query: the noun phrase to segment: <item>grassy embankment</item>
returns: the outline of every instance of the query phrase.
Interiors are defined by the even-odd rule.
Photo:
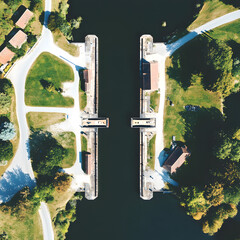
[[[194,29],[212,20],[222,16],[226,14],[234,11],[237,10],[236,8],[231,5],[228,5],[224,3],[220,0],[206,0],[201,10],[200,11],[198,16],[193,23],[189,26],[187,30],[189,31]]]
[[[69,53],[74,56],[79,56],[79,48],[75,45],[68,42],[68,41],[62,33],[58,30],[57,30],[53,32],[53,37],[56,44],[61,48]],[[52,11],[55,11],[59,12],[59,3],[63,0],[53,0],[52,3]]]
[[[209,109],[214,108],[218,109],[222,112],[221,101],[221,97],[219,93],[208,91],[204,89],[199,80],[192,85],[185,89],[181,86],[177,80],[173,78],[174,74],[178,78],[179,73],[171,73],[172,77],[168,76],[170,75],[169,68],[172,67],[172,60],[167,58],[166,65],[166,97],[169,97],[174,104],[174,106],[170,106],[168,101],[165,102],[164,127],[164,143],[165,147],[170,147],[171,140],[173,135],[176,136],[176,140],[179,141],[185,142],[186,130],[187,126],[185,117],[183,116],[185,111],[184,106],[187,105],[197,105],[203,108]],[[197,38],[181,48],[177,52],[173,54],[172,58],[174,58],[176,54],[185,55],[185,56],[194,49],[195,42],[197,46]],[[186,60],[190,62],[184,63],[190,67],[188,68],[194,67],[191,63],[193,60],[199,64],[197,59],[193,59],[189,56],[190,57]],[[193,114],[194,116],[195,112],[188,112]],[[184,70],[188,71],[186,68]],[[190,51],[188,50],[193,49]]]
[[[155,111],[153,112],[158,112],[159,105],[160,99],[160,94],[157,92],[159,91],[155,91],[151,93],[150,96],[150,107]]]
[[[65,120],[65,114],[61,113],[52,113],[34,112],[30,112],[26,115],[29,128],[33,131],[38,130],[48,131],[48,128],[52,125],[62,122]],[[76,159],[76,141],[75,134],[72,132],[63,132],[61,133],[53,133],[53,135],[56,139],[67,151],[67,153],[63,160],[62,167],[65,168],[72,167]]]
[[[1,212],[0,217],[1,235],[3,230],[4,231],[5,231],[8,237],[7,239],[12,240],[22,239],[35,240],[42,240],[43,238],[42,230],[41,225],[41,221],[39,216],[38,213],[34,214],[35,215],[30,215],[21,221],[17,218],[8,213]]]
[[[60,90],[63,82],[70,82],[74,81],[74,76],[72,68],[60,59],[53,55],[45,52],[40,55],[34,63],[29,72],[27,78],[26,82],[26,86],[25,101],[27,105],[33,106],[37,106],[68,107],[73,105],[74,101],[71,97],[63,97],[61,93],[57,90]],[[55,90],[48,91],[45,86],[47,84],[53,84]]]
[[[156,135],[154,135],[150,140],[148,144],[148,150],[147,148],[148,156],[148,160],[147,158],[148,166],[152,169],[154,169],[155,163],[155,145]]]

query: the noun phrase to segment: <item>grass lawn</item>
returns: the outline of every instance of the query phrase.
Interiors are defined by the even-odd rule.
[[[88,146],[87,138],[85,136],[81,135],[81,151],[83,152],[87,152],[88,148],[87,146]]]
[[[154,169],[155,163],[155,147],[156,133],[150,140],[149,142],[147,152],[148,150],[148,160],[147,158],[148,166],[152,169]]]
[[[58,123],[59,123],[65,120],[65,114],[61,113],[54,113],[36,112],[28,112],[26,116],[29,128],[38,129],[45,129],[51,125]]]
[[[64,35],[58,30],[57,30],[53,32],[52,31],[53,35],[54,41],[56,44],[57,45],[64,50],[70,54],[74,56],[79,56],[79,50],[78,46],[77,46],[73,44],[68,42]]]
[[[173,135],[175,135],[177,141],[181,141],[185,142],[184,136],[186,132],[186,128],[184,120],[180,114],[185,111],[184,106],[187,105],[197,105],[201,107],[208,108],[215,107],[221,111],[221,99],[220,94],[204,90],[200,83],[197,83],[185,90],[180,86],[176,80],[170,78],[166,72],[166,97],[170,97],[175,106],[170,106],[168,101],[165,102],[164,127],[164,143],[165,147],[170,147],[171,140]],[[171,60],[167,58],[166,65],[166,70],[171,64]],[[191,114],[195,114],[195,112],[191,112]]]
[[[8,239],[15,240],[20,239],[25,240],[23,239],[34,240],[42,240],[43,238],[41,223],[40,216],[39,218],[38,212],[32,216],[33,215],[31,215],[25,218],[27,219],[20,220],[15,217],[10,215],[9,213],[5,213],[1,212],[0,217],[0,224],[1,230],[1,234],[4,230],[8,236]]]
[[[217,28],[216,28],[209,32],[209,34],[212,38],[224,41],[232,41],[232,40],[240,44],[240,35],[239,31],[240,25],[240,20],[236,20],[234,21],[226,24]]]
[[[236,10],[237,10],[236,8],[231,5],[227,5],[225,4],[220,0],[206,0],[197,18],[188,28],[189,31],[194,29],[214,19]]]
[[[155,112],[158,112],[159,105],[160,99],[160,93],[159,95],[158,91],[155,91],[151,93],[150,96],[150,106],[153,110],[154,109]]]
[[[82,77],[80,78],[79,87],[79,96],[80,106],[80,110],[84,110],[87,104],[87,96],[86,92],[82,89],[82,85],[83,83],[81,82],[81,78],[84,78]],[[82,73],[81,75],[83,75]]]
[[[58,107],[56,106],[66,107],[72,106],[74,102],[73,98],[67,97],[63,97],[61,93],[55,90],[54,92],[50,92],[45,89],[42,82],[52,83],[56,89],[62,88],[62,82],[74,81],[74,74],[72,68],[62,60],[53,55],[49,53],[43,52],[37,59],[33,64],[29,72],[27,77],[25,89],[26,89],[25,96],[25,101],[27,105],[34,106],[51,106]]]
[[[74,133],[72,132],[64,132],[59,134],[55,136],[54,136],[59,143],[67,150],[67,153],[64,159],[63,158],[62,168],[67,168],[72,167],[76,160],[76,138]]]

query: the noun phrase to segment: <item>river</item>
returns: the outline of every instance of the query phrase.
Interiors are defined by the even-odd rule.
[[[142,34],[152,34],[155,41],[163,41],[167,35],[177,29],[187,27],[193,18],[194,6],[194,0],[164,0],[133,1],[127,0],[118,1],[102,0],[89,0],[85,1],[69,0],[70,6],[69,13],[70,17],[82,16],[83,20],[80,29],[74,32],[74,41],[83,41],[86,34],[96,34],[99,38],[99,81],[100,85],[99,98],[99,115],[110,117],[110,128],[99,130],[99,197],[93,201],[82,200],[78,205],[76,222],[72,224],[67,235],[67,240],[77,240],[81,239],[88,240],[134,240],[153,240],[157,239],[172,240],[206,240],[213,239],[202,233],[200,224],[187,215],[173,196],[156,193],[151,201],[143,201],[139,196],[139,135],[138,130],[130,128],[130,117],[139,115],[139,39]],[[167,28],[161,28],[162,20],[167,22]]]

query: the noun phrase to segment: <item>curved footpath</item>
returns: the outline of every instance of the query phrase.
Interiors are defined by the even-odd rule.
[[[160,102],[158,113],[156,115],[156,127],[157,131],[155,148],[156,154],[155,165],[155,169],[162,178],[166,177],[166,172],[161,166],[163,160],[164,138],[163,128],[164,120],[164,116],[165,94],[166,89],[165,76],[165,64],[166,58],[172,55],[175,51],[188,42],[193,39],[200,34],[213,29],[227,23],[240,19],[240,10],[232,12],[208,22],[201,26],[193,30],[189,33],[175,42],[170,44],[161,43],[160,46],[157,58],[159,59],[159,74]]]

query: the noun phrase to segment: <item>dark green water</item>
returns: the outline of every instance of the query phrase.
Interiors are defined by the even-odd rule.
[[[179,205],[178,201],[173,196],[167,195],[155,194],[151,201],[142,201],[139,196],[139,136],[138,131],[130,128],[130,116],[139,116],[139,39],[142,34],[148,33],[153,35],[155,41],[162,41],[170,33],[181,27],[185,27],[193,20],[194,6],[195,1],[181,0],[151,0],[145,1],[141,0],[129,1],[90,0],[84,1],[70,0],[70,17],[81,15],[84,20],[79,30],[75,32],[75,41],[83,41],[86,34],[95,34],[99,37],[100,83],[100,107],[99,112],[101,116],[110,116],[110,128],[101,130],[99,136],[99,198],[94,201],[83,200],[78,206],[77,221],[71,225],[67,236],[68,240],[82,239],[87,240],[99,239],[114,240],[147,240],[163,239],[168,240],[205,240],[212,239],[202,233],[200,224],[190,218]],[[167,20],[167,28],[162,30],[161,25],[162,20]]]

